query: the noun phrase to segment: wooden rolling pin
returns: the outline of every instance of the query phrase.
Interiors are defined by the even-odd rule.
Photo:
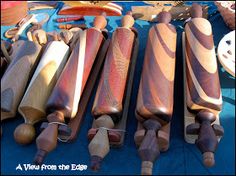
[[[47,102],[46,106],[47,118],[49,123],[36,140],[38,151],[35,157],[34,162],[37,164],[41,164],[46,155],[56,147],[57,143],[57,136],[69,137],[71,131],[65,123],[65,117],[70,119],[74,118],[77,112],[79,102],[89,75],[97,54],[105,39],[101,30],[105,28],[107,23],[104,13],[103,15],[97,16],[94,21],[94,27],[87,29],[84,31],[80,30],[80,36],[70,56],[68,61],[61,74]]]
[[[59,77],[61,72],[64,67],[68,57],[69,53],[69,46],[62,41],[51,41],[47,46],[32,78],[28,87],[18,108],[18,110],[23,117],[24,117],[25,123],[19,125],[15,130],[14,135],[15,141],[21,144],[27,144],[31,142],[35,137],[35,130],[33,126],[37,122],[42,120],[46,117],[45,106],[48,98]]]
[[[15,117],[17,110],[17,108],[24,94],[27,84],[33,73],[35,68],[38,63],[40,57],[41,45],[35,43],[30,41],[25,41],[21,40],[14,43],[13,46],[12,60],[5,73],[1,80],[1,121],[5,119],[11,118]]]
[[[222,99],[219,79],[214,45],[211,25],[208,20],[202,18],[202,7],[197,4],[193,4],[191,10],[191,20],[186,24],[185,29],[185,56],[186,60],[187,98],[187,104],[188,108],[196,113],[195,119],[196,123],[188,125],[186,130],[188,134],[198,134],[198,138],[196,141],[196,143],[203,155],[203,161],[204,165],[210,167],[214,165],[214,153],[217,147],[218,143],[217,139],[217,135],[223,135],[223,128],[219,125],[210,125],[215,121],[217,116],[221,110],[222,103]]]
[[[123,109],[122,104],[123,106],[124,95],[130,62],[133,46],[135,38],[135,33],[131,29],[134,23],[134,19],[129,11],[122,19],[122,27],[118,27],[113,34],[110,46],[109,46],[105,61],[105,63],[96,94],[92,110],[92,113],[95,118],[95,124],[99,129],[94,137],[91,141],[88,147],[91,157],[91,168],[94,170],[98,170],[100,166],[102,160],[106,155],[109,151],[109,146],[108,129],[112,129],[116,123],[120,121],[121,114]]]
[[[173,111],[174,83],[175,71],[175,62],[176,40],[177,34],[174,26],[169,23],[171,20],[171,14],[168,12],[162,11],[164,12],[159,13],[158,18],[159,24],[155,25],[150,29],[145,54],[143,69],[140,82],[137,102],[136,109],[136,116],[146,130],[146,133],[143,139],[138,151],[140,156],[142,160],[142,168],[141,173],[145,175],[151,175],[152,171],[153,163],[160,153],[157,138],[157,134],[161,127],[167,125],[171,120],[172,115]]]

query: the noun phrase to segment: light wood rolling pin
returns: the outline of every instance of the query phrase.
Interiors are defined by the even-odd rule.
[[[14,43],[13,46],[12,60],[5,73],[1,80],[1,121],[5,119],[11,118],[15,117],[17,110],[19,104],[21,100],[27,86],[27,84],[31,77],[38,63],[41,54],[41,50],[42,46],[33,42],[20,40]]]
[[[46,48],[39,63],[27,89],[20,104],[18,108],[19,113],[24,117],[25,123],[19,125],[15,130],[14,135],[15,141],[21,144],[27,144],[32,142],[35,137],[35,130],[33,125],[38,122],[44,120],[46,117],[46,103],[49,96],[58,79],[63,68],[67,60],[69,53],[69,46],[64,43],[64,41],[53,41],[48,43]]]
[[[112,130],[115,138],[119,138],[119,130],[125,130],[125,125],[120,129],[115,128],[116,124],[118,124],[122,119],[122,114],[124,109],[123,105],[125,98],[125,90],[127,83],[130,65],[132,57],[132,51],[134,46],[135,40],[135,33],[132,29],[134,22],[131,12],[129,12],[121,19],[122,26],[117,28],[113,33],[111,43],[108,49],[102,74],[99,83],[94,102],[92,110],[92,113],[95,119],[92,129],[88,132],[88,136],[91,141],[88,147],[91,158],[91,166],[92,170],[99,170],[103,158],[109,153],[110,147],[110,141],[112,141],[112,136],[108,136]],[[118,134],[114,133],[118,132]]]
[[[44,130],[41,133],[36,140],[38,151],[35,156],[34,162],[41,165],[46,155],[54,149],[57,145],[57,138],[64,138],[61,140],[65,140],[70,137],[71,129],[65,123],[65,118],[69,119],[73,119],[76,115],[79,107],[78,107],[81,96],[93,65],[100,48],[101,48],[105,39],[103,34],[101,30],[104,29],[107,23],[104,14],[99,16],[95,17],[94,23],[94,27],[87,29],[83,31],[81,29],[79,38],[54,88],[46,104],[46,110],[48,123]]]
[[[224,130],[219,124],[219,115],[222,105],[222,100],[221,91],[218,73],[216,57],[212,33],[211,25],[208,20],[202,18],[202,7],[197,4],[193,4],[191,10],[191,20],[185,25],[185,34],[183,35],[184,43],[184,54],[186,62],[186,82],[186,99],[187,109],[185,109],[185,138],[187,142],[191,140],[191,135],[197,135],[196,144],[202,153],[203,155],[203,162],[205,166],[209,167],[213,166],[215,162],[214,157],[214,153],[218,144],[217,136],[223,136]],[[191,112],[194,117],[191,117]]]
[[[177,36],[176,30],[174,26],[170,24],[171,18],[171,14],[164,11],[158,14],[158,19],[159,23],[151,28],[149,32],[145,55],[143,68],[139,88],[136,109],[136,116],[139,122],[137,131],[135,134],[135,142],[139,147],[138,152],[142,160],[142,164],[141,175],[152,175],[153,162],[160,156],[160,150],[164,151],[168,149],[169,143],[170,122],[172,117],[173,109],[175,66],[175,56]]]

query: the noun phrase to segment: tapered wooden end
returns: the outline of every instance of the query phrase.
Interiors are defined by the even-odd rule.
[[[106,15],[106,13],[101,14],[103,15],[97,16],[96,16],[93,23],[94,27],[100,29],[101,30],[105,28],[107,24]]]
[[[132,16],[132,12],[130,11],[128,12],[127,13],[124,17],[123,17],[121,21],[122,27],[131,28],[134,24],[134,18]]]

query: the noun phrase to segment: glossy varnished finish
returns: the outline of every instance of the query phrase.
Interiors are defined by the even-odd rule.
[[[106,20],[104,16],[101,18],[95,18],[94,27],[83,31],[80,31],[79,38],[73,49],[73,50],[58,80],[49,98],[46,105],[47,118],[49,122],[48,126],[42,132],[36,141],[37,145],[38,151],[35,157],[34,162],[39,164],[43,162],[43,160],[47,153],[51,151],[56,147],[58,134],[61,133],[65,134],[69,139],[70,133],[70,128],[61,128],[64,126],[59,123],[65,123],[65,117],[70,119],[74,118],[77,112],[80,99],[94,62],[99,50],[103,43],[104,37],[101,31],[106,25]],[[96,22],[99,20],[101,22]],[[50,136],[47,134],[50,133]]]
[[[196,143],[203,155],[203,162],[205,166],[209,167],[213,166],[215,162],[214,157],[214,153],[218,145],[217,136],[222,136],[224,132],[222,127],[216,124],[212,126],[212,123],[216,121],[221,110],[222,103],[222,99],[219,78],[216,58],[211,25],[208,20],[202,18],[202,10],[201,5],[193,4],[191,11],[191,15],[192,19],[186,24],[185,29],[185,41],[184,46],[186,65],[186,100],[187,105],[190,110],[194,110],[195,114],[195,119],[196,123],[191,124],[186,127],[187,134],[197,134],[198,136]]]
[[[40,52],[41,50],[41,46],[30,41],[18,41],[13,45],[13,49],[15,50],[11,56],[12,57],[12,61],[8,67],[1,80],[1,120],[14,117],[17,111],[18,106],[21,100],[26,88],[28,82],[32,75],[37,64],[38,64]]]
[[[92,113],[94,115],[95,119],[93,126],[93,128],[99,128],[90,130],[88,134],[89,138],[92,139],[88,147],[91,157],[91,168],[94,170],[99,170],[102,159],[109,153],[110,144],[109,137],[113,137],[113,143],[116,139],[119,143],[119,134],[108,132],[109,129],[115,128],[115,124],[119,122],[122,116],[123,107],[126,84],[128,78],[129,68],[132,56],[133,47],[135,40],[135,34],[131,28],[134,24],[134,20],[129,12],[121,19],[122,27],[118,27],[115,31],[112,36],[111,43],[108,49],[102,74],[100,79],[93,106]],[[94,133],[96,134],[94,137]]]
[[[152,174],[153,163],[160,154],[158,140],[164,140],[160,143],[167,151],[169,140],[169,123],[171,119],[173,111],[174,84],[175,70],[175,55],[177,34],[174,26],[170,24],[171,16],[169,12],[161,12],[158,16],[159,23],[151,28],[149,32],[145,55],[143,68],[139,88],[136,109],[136,118],[142,123],[143,129],[138,129],[135,135],[135,141],[141,143],[138,151],[142,161],[141,175]],[[155,135],[159,133],[162,135]]]
[[[59,77],[61,72],[64,67],[68,57],[69,53],[69,47],[62,41],[54,41],[48,44],[36,69],[27,89],[24,95],[18,108],[18,110],[24,118],[26,124],[33,125],[37,122],[46,118],[45,106],[48,98],[50,95],[52,90],[55,85],[57,80]],[[18,143],[25,144],[22,140],[18,140],[23,138],[28,143],[32,142],[32,140],[27,140],[28,137],[23,134],[27,133],[25,130],[29,130],[29,128],[22,130],[26,125],[21,125],[16,128],[14,135],[15,139]]]

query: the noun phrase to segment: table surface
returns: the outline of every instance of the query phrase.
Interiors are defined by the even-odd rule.
[[[184,120],[183,89],[183,62],[181,41],[181,37],[183,30],[183,21],[171,21],[176,27],[178,34],[176,58],[176,75],[175,84],[174,107],[173,119],[171,124],[170,145],[169,150],[161,154],[158,160],[154,163],[153,174],[157,175],[162,174],[182,174],[186,175],[195,174],[209,174],[214,175],[218,174],[222,175],[231,174],[235,174],[235,78],[229,75],[218,62],[218,67],[222,93],[223,101],[223,107],[220,116],[221,125],[224,127],[225,133],[218,146],[215,156],[216,163],[214,167],[210,168],[204,167],[202,163],[202,155],[195,145],[186,143],[184,139]],[[29,145],[25,146],[18,145],[14,140],[13,134],[14,130],[19,124],[23,123],[23,118],[19,115],[15,118],[3,121],[2,124],[3,135],[1,139],[1,174],[31,174],[68,174],[103,174],[140,174],[141,162],[137,152],[133,137],[137,126],[137,121],[134,114],[136,103],[137,94],[145,51],[148,32],[151,26],[155,24],[140,20],[136,20],[134,27],[138,30],[140,43],[138,57],[136,66],[134,83],[128,117],[125,141],[121,148],[112,148],[103,161],[100,171],[94,172],[89,169],[82,171],[76,170],[45,170],[41,171],[31,170],[26,171],[16,170],[16,168],[20,163],[23,168],[23,164],[31,164],[37,150],[35,142]],[[77,138],[73,143],[59,143],[56,149],[47,156],[44,163],[47,165],[61,165],[82,164],[90,166],[90,158],[88,148],[89,142],[87,138],[87,133],[91,126],[93,118],[91,114],[91,109],[94,97],[95,91],[94,91],[88,106],[87,111]],[[220,39],[231,30],[225,24],[222,18],[213,2],[198,2],[209,6],[209,20],[212,24],[214,41],[215,46],[218,46]],[[47,31],[57,30],[54,21],[57,17],[57,12],[64,5],[60,2],[57,9],[47,10],[38,10],[29,13],[38,13],[47,12],[50,16],[50,20],[42,27]],[[110,38],[112,33],[120,24],[121,17],[108,17],[108,28]],[[130,10],[132,5],[146,5],[142,2],[116,2],[124,8],[123,14]],[[4,32],[12,26],[1,26],[1,38],[4,39]],[[92,26],[93,17],[86,17],[86,25]],[[20,39],[26,40],[25,32]],[[186,4],[191,4],[191,2],[186,2]]]

